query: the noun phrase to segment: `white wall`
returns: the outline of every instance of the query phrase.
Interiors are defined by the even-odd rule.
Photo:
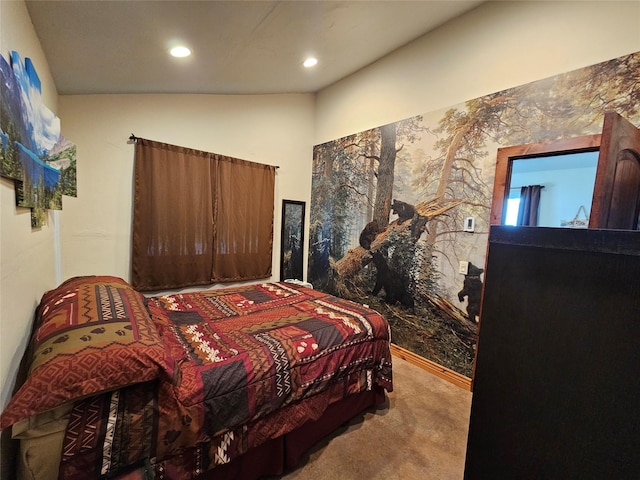
[[[640,51],[640,2],[636,1],[506,1],[488,2],[404,47],[368,67],[320,92],[317,97],[315,144],[321,143],[364,130],[451,106],[488,94]]]
[[[60,115],[63,120],[63,134],[77,145],[77,166],[78,198],[63,198],[63,218],[61,232],[63,277],[98,273],[119,276],[129,280],[130,265],[133,166],[134,162],[134,145],[127,143],[130,133],[140,137],[279,166],[276,176],[276,202],[272,278],[279,279],[281,199],[310,201],[314,99],[313,95],[226,96],[206,95],[85,95],[60,97]]]
[[[54,251],[54,230],[51,225],[51,214],[46,225],[39,229],[31,229],[30,209],[15,207],[15,193],[12,181],[2,178],[0,184],[0,408],[4,407],[9,400],[15,381],[18,365],[25,349],[35,308],[43,292],[56,286],[55,270],[56,262]],[[55,113],[57,105],[57,93],[49,71],[49,67],[23,1],[0,1],[0,52],[7,60],[12,50],[18,51],[23,61],[27,57],[31,58],[42,83],[42,102]]]

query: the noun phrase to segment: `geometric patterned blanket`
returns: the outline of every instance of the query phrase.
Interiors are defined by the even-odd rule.
[[[65,437],[59,477],[73,479],[109,477],[136,472],[137,478],[172,478],[189,479],[238,457],[251,448],[295,429],[310,419],[318,419],[328,405],[355,393],[370,390],[377,384],[392,392],[389,324],[382,316],[367,307],[294,284],[284,283],[266,283],[225,289],[160,296],[148,299],[148,308],[163,343],[167,370],[159,380],[136,385],[82,400],[75,404]]]

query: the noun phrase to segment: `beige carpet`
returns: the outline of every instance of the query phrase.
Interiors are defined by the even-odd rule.
[[[286,480],[356,480],[382,479],[387,480],[431,480],[459,480],[463,477],[471,398],[471,393],[437,377],[399,358],[393,357],[394,392],[389,395],[389,405],[376,411],[367,411],[318,444],[298,468],[279,478]]]

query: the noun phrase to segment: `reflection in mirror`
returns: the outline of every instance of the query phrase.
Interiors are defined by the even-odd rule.
[[[520,158],[511,159],[511,172],[505,217],[503,223],[507,225],[516,225],[520,198],[520,190],[522,186],[539,185],[543,187],[541,193],[538,214],[538,226],[549,227],[566,226],[573,218],[586,219],[590,212],[598,158],[598,150],[588,152],[573,152],[558,155]]]

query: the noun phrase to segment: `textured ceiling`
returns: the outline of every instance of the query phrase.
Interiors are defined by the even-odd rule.
[[[359,70],[393,51],[482,3],[478,1],[438,1],[434,0],[392,1],[148,1],[141,0],[32,1],[25,2],[49,64],[59,94],[144,93],[190,93],[245,94],[298,93],[315,92]],[[181,40],[193,50],[193,56],[176,60],[167,54],[168,47]],[[316,55],[320,63],[312,69],[304,69],[301,64],[307,55]]]

